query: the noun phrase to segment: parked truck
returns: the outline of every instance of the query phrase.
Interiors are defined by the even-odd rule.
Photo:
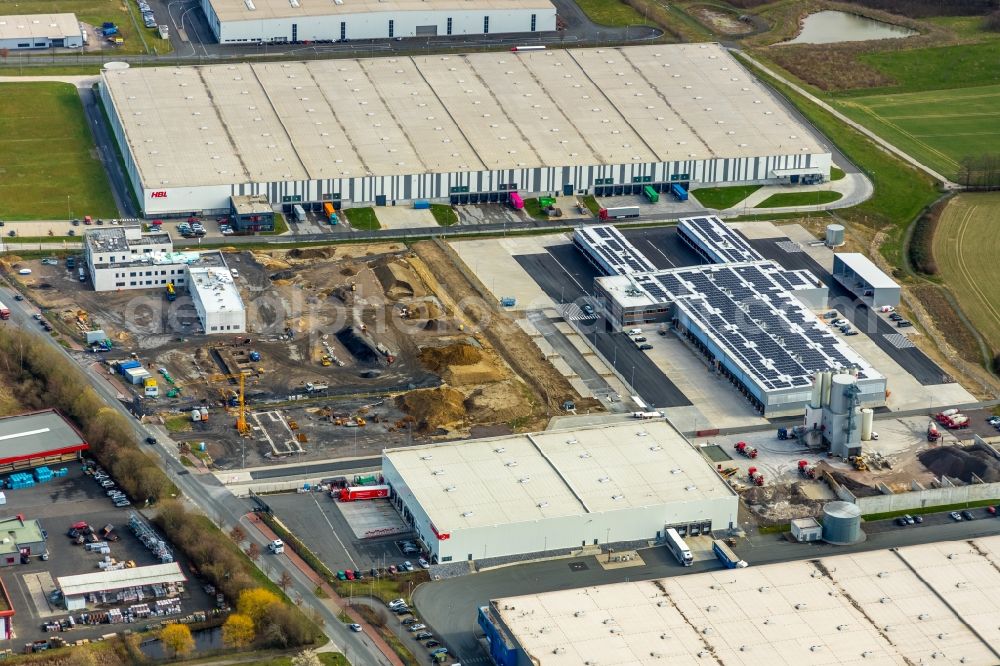
[[[599,219],[604,220],[619,219],[636,218],[640,216],[640,206],[625,206],[623,207],[602,208],[599,212]]]
[[[295,217],[297,223],[303,223],[307,221],[306,211],[305,213],[304,207],[299,204],[293,205],[293,210]]]
[[[1,302],[0,303],[0,320],[8,320],[10,317],[10,311],[8,307]]]
[[[688,201],[688,192],[681,184],[677,183],[673,183],[670,187],[670,191],[673,196],[679,201]]]
[[[633,418],[644,420],[660,418],[663,418],[664,415],[658,411],[637,411],[632,413]]]
[[[747,567],[748,563],[737,556],[724,541],[718,540],[714,540],[712,544],[713,551],[717,557],[728,569],[741,568]]]
[[[366,500],[389,497],[389,486],[385,485],[377,485],[373,486],[355,486],[343,488],[339,490],[338,497],[339,501],[346,502],[361,500]]]
[[[932,420],[928,422],[927,433],[927,442],[936,442],[940,439],[941,435],[936,423]]]
[[[751,446],[744,441],[740,441],[735,444],[735,449],[739,454],[752,459],[757,457],[758,453],[757,449]]]
[[[748,482],[754,485],[759,486],[763,486],[764,482],[764,478],[762,474],[758,470],[756,467],[749,467],[747,477]]]
[[[643,189],[643,195],[647,198],[650,203],[654,203],[658,202],[659,198],[659,194],[656,189],[649,185],[646,185]]]

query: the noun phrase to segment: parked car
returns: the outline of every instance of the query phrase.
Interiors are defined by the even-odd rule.
[[[902,321],[897,322],[897,327],[902,328],[908,327],[912,327],[912,322],[906,320],[902,320]]]
[[[997,511],[996,507],[994,506],[987,506],[986,509],[987,513],[991,515],[996,515]]]
[[[350,629],[355,632],[362,632],[362,626],[359,624],[353,623],[349,625]]]
[[[639,345],[638,349],[645,351],[653,349],[653,345],[646,343]]]
[[[355,575],[353,570],[349,569],[348,568],[345,572],[347,580],[353,580],[355,579]]]
[[[377,578],[381,575],[380,574],[378,569],[374,567],[370,569],[370,574],[372,578]]]
[[[392,612],[398,615],[408,614],[412,612],[407,605],[403,605],[405,606],[400,606],[392,609]]]
[[[20,294],[16,294],[13,298],[17,301],[22,301],[24,300],[24,296]]]
[[[396,574],[398,571],[396,565],[389,565],[388,570],[390,574]]]
[[[846,334],[848,331],[852,330],[850,325],[848,323],[847,325],[841,326],[839,329],[841,332]]]
[[[920,515],[915,515],[914,518],[915,523],[920,524],[923,522],[923,517]]]
[[[341,570],[339,570],[336,575],[338,579],[342,581],[346,581],[347,579],[345,571]]]
[[[440,654],[447,654],[448,652],[447,648],[443,647],[438,647],[440,648],[435,649],[430,653],[432,656]]]
[[[855,329],[851,329],[844,333],[845,336],[851,336],[858,335],[858,331]]]
[[[904,517],[898,517],[895,521],[896,525],[904,527],[908,525],[908,524]]]
[[[583,304],[581,307],[581,311],[588,316],[594,316],[594,309],[591,305],[587,304]]]
[[[389,608],[393,608],[399,606],[406,606],[405,599],[399,598],[386,603]]]
[[[996,416],[992,416],[987,419],[987,422],[991,425],[995,426],[1000,423],[1000,417]]]
[[[643,336],[639,336],[632,338],[634,342],[638,343],[642,343],[647,341],[647,338]]]
[[[418,623],[418,619],[415,617],[410,617],[401,621],[401,624],[405,626],[406,625],[410,625]]]
[[[418,558],[418,564],[420,568],[424,569],[428,569],[429,567],[429,563],[426,559],[422,558]]]
[[[889,319],[895,321],[899,321],[905,318],[900,315],[901,314],[895,313],[893,313],[889,315]]]
[[[426,629],[426,625],[420,623],[416,623],[411,625],[408,629],[409,632],[417,632]]]
[[[908,525],[912,525],[916,521],[914,521],[913,517],[908,514],[907,514],[903,516],[903,518]]]
[[[835,327],[840,327],[845,325],[849,323],[846,319],[840,318],[838,318],[831,322],[831,325]]]
[[[114,506],[120,508],[126,507],[131,505],[131,501],[121,498],[123,499],[118,499],[114,501]]]
[[[965,520],[969,521],[974,520],[974,517],[972,513],[968,510],[963,510],[961,513],[962,518]]]
[[[421,631],[414,636],[418,640],[425,640],[433,638],[433,633],[426,631]]]
[[[825,319],[834,319],[838,317],[838,313],[835,309],[827,312],[823,315],[824,320]]]
[[[409,561],[405,561],[402,565],[402,567],[405,571],[410,572],[414,571],[415,569],[414,565]]]
[[[425,647],[430,648],[434,648],[440,646],[439,642],[435,640],[431,640],[426,643],[425,642]]]
[[[949,516],[955,521],[962,521],[963,517],[962,516],[959,512],[955,511],[949,513]]]

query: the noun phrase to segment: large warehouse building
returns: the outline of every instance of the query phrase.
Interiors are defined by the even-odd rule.
[[[393,502],[427,547],[435,563],[469,560],[486,561],[542,554],[555,555],[588,546],[642,542],[661,538],[666,527],[676,527],[687,533],[726,529],[737,521],[738,496],[694,448],[664,420],[656,420],[577,430],[567,430],[386,450],[383,454],[383,471]]]
[[[229,212],[233,195],[264,194],[272,205],[390,205],[419,198],[464,203],[507,201],[510,192],[615,194],[672,182],[721,183],[772,182],[790,170],[829,172],[831,153],[720,45],[691,44],[361,59],[104,70],[100,90],[133,187],[146,215]]]
[[[584,227],[574,231],[574,244],[604,275],[595,279],[595,293],[604,301],[611,324],[619,330],[652,323],[669,324],[707,357],[713,368],[732,382],[764,417],[800,415],[811,398],[814,379],[818,372],[841,370],[855,374],[860,392],[857,396],[860,406],[875,407],[885,404],[886,379],[853,349],[835,336],[811,310],[826,308],[827,290],[808,270],[790,271],[760,255],[745,239],[715,216],[680,220],[679,236],[712,264],[650,271],[651,262],[612,225]]]
[[[83,30],[75,14],[69,13],[53,14],[5,15],[0,16],[0,49],[5,49],[9,51],[56,48],[81,48],[84,44]]]
[[[0,474],[43,465],[54,465],[77,459],[90,447],[79,431],[64,417],[53,408],[36,412],[0,418]]]
[[[302,43],[412,37],[539,32],[556,30],[556,9],[549,0],[380,0],[326,0],[321,2],[312,0],[201,0],[201,5],[216,39],[221,43]]]
[[[835,556],[743,568],[510,597],[491,601],[479,611],[478,621],[495,666],[571,666],[610,664],[648,664],[736,666],[764,665],[783,666],[962,664],[969,666],[994,666],[1000,662],[1000,604],[1000,537],[992,536],[968,541],[952,541]]]

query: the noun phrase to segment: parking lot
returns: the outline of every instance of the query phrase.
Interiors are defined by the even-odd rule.
[[[359,503],[348,503],[341,505],[324,492],[269,495],[266,501],[277,518],[334,572],[349,569],[361,570],[367,573],[373,567],[385,569],[392,565],[400,567],[404,561],[410,561],[416,566],[419,554],[404,554],[399,542],[414,540],[415,534],[398,517],[388,500],[371,500]],[[366,532],[378,534],[381,529],[383,536],[363,536]]]
[[[129,516],[137,507],[115,507],[95,480],[83,472],[80,464],[71,464],[68,476],[22,489],[6,490],[5,515],[21,514],[26,519],[38,519],[47,533],[48,561],[33,556],[28,564],[7,566],[1,573],[15,611],[14,626],[18,642],[25,643],[53,636],[43,630],[43,623],[64,620],[70,615],[63,607],[52,604],[49,598],[58,577],[99,572],[98,563],[106,556],[85,550],[84,545],[75,545],[67,535],[70,525],[82,520],[99,530],[110,523],[119,539],[109,543],[112,558],[119,561],[134,562],[136,566],[159,564],[159,560],[133,535],[128,526]],[[177,618],[199,610],[210,610],[215,604],[179,556],[177,560],[188,579],[181,597],[182,613]],[[99,637],[113,630],[109,624],[85,625],[77,624],[75,628],[59,635],[68,641]],[[131,626],[136,629],[155,623],[156,619],[145,619]],[[78,621],[83,610],[72,613]]]

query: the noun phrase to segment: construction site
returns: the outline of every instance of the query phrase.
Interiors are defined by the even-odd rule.
[[[358,454],[433,438],[505,433],[544,426],[550,417],[568,408],[601,409],[595,401],[585,401],[545,359],[530,353],[531,339],[500,313],[501,305],[472,298],[473,289],[436,244],[427,241],[410,248],[397,243],[258,251],[225,250],[225,257],[246,308],[247,334],[207,336],[196,331],[197,319],[186,291],[158,289],[96,293],[60,260],[23,260],[7,256],[10,270],[40,314],[82,356],[103,364],[125,401],[164,424],[192,455],[221,470],[286,459],[306,460]]]

